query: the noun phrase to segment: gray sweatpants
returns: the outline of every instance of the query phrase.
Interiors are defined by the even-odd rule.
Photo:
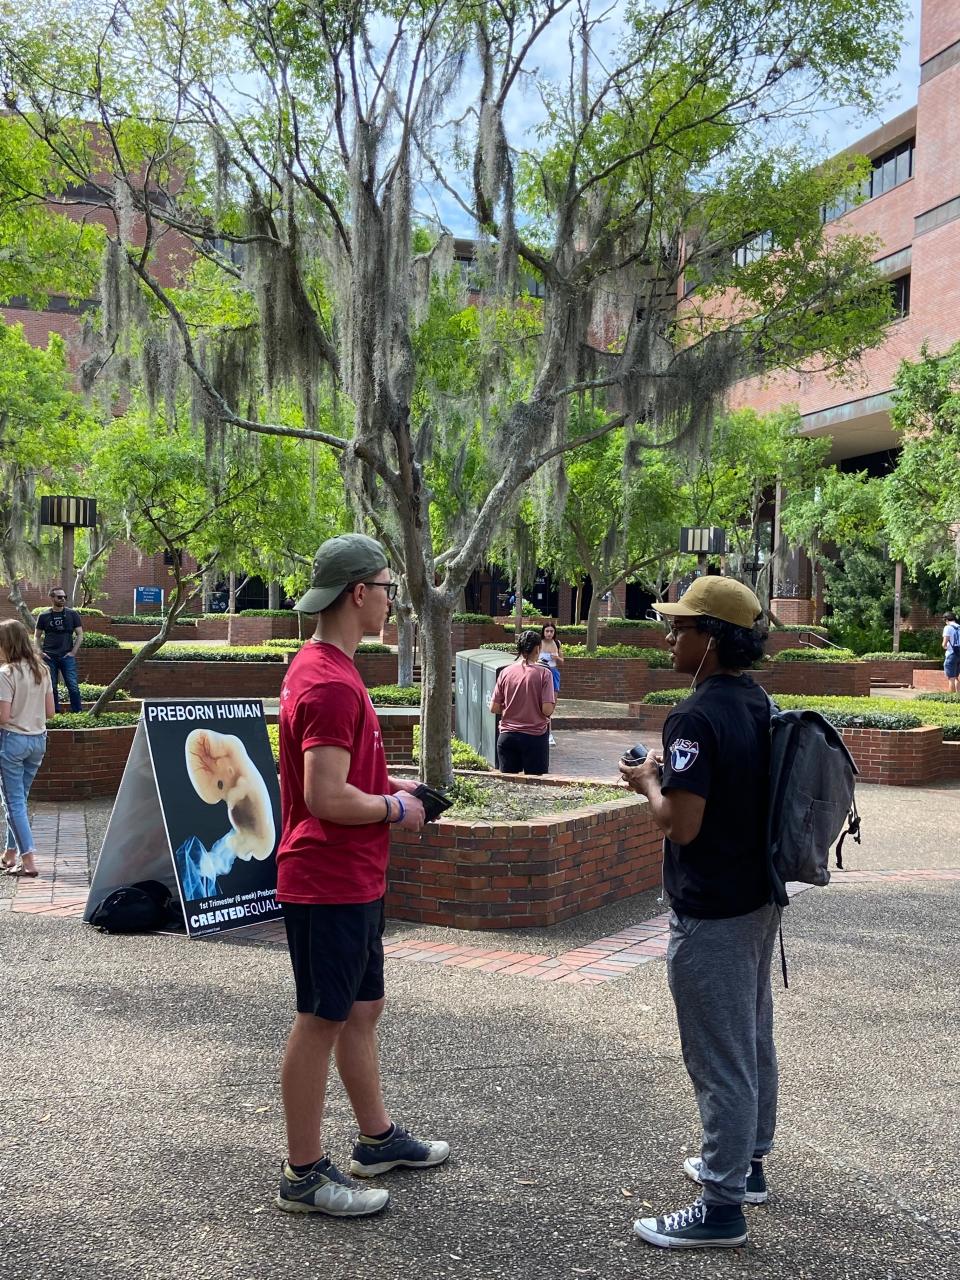
[[[671,913],[667,967],[669,984],[676,1008],[684,1062],[693,1083],[702,1124],[703,1198],[706,1203],[742,1204],[750,1160],[765,1155],[772,1147],[776,1120],[777,1098],[777,1062],[774,1044],[770,969],[778,922],[777,908],[771,904],[746,915],[722,919],[700,919]]]

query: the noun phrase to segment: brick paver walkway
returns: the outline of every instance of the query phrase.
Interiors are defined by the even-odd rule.
[[[664,913],[555,956],[527,952],[405,938],[385,939],[384,952],[390,961],[446,966],[569,985],[599,985],[622,978],[641,965],[665,958],[669,934],[668,915]],[[15,878],[12,896],[0,900],[0,910],[79,919],[84,911],[88,886],[85,831],[82,813],[63,809],[38,815],[33,825],[39,847],[54,850],[52,876],[47,869],[50,859],[44,859],[44,872],[36,879]],[[835,873],[830,885],[841,887],[876,881],[900,882],[960,880],[960,868],[943,870],[851,871]],[[250,945],[284,945],[284,930],[281,924],[252,926],[220,936],[220,941]],[[791,898],[813,886],[798,884],[790,886]]]

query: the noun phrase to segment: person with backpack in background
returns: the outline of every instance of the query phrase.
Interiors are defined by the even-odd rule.
[[[944,651],[944,673],[948,681],[949,692],[958,693],[958,676],[960,676],[960,625],[955,612],[947,611],[944,615],[944,625],[942,633],[942,647]]]
[[[744,671],[762,657],[766,637],[759,600],[747,586],[727,577],[710,576],[697,579],[678,603],[653,606],[672,623],[667,639],[676,673],[690,677],[695,691],[672,711],[664,725],[662,757],[651,751],[641,765],[620,764],[626,786],[647,798],[651,816],[664,833],[663,884],[671,904],[667,973],[676,1011],[684,1062],[694,1087],[703,1130],[701,1153],[684,1161],[684,1173],[703,1188],[697,1201],[676,1211],[637,1220],[633,1231],[650,1244],[673,1248],[740,1246],[748,1239],[743,1204],[767,1201],[763,1160],[773,1143],[777,1103],[777,1075],[770,970],[779,917],[772,895],[767,848],[771,705],[765,691]]]
[[[54,714],[54,699],[50,675],[26,628],[18,619],[0,621],[0,808],[5,819],[6,836],[2,864],[7,875],[37,878],[36,849],[27,809],[30,788],[46,752],[46,720]]]

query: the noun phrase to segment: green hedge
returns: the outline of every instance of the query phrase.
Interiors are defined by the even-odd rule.
[[[242,617],[281,618],[288,618],[296,616],[295,611],[288,609],[273,610],[269,609],[243,609],[237,611],[235,616]],[[221,616],[229,616],[229,614]]]
[[[78,684],[82,701],[94,701],[103,693],[107,686],[81,682]],[[126,690],[119,689],[111,696],[115,700],[130,700],[130,695]]]
[[[87,606],[77,608],[76,610],[81,616],[83,618],[89,617],[106,618],[106,614],[101,610]]]
[[[374,705],[420,708],[421,692],[419,685],[404,687],[393,684],[389,685],[371,687],[368,691]]]
[[[651,668],[664,669],[672,667],[672,656],[670,650],[658,648],[647,648],[630,645],[601,645],[591,654],[587,652],[585,645],[563,645],[563,656],[575,658],[626,659],[640,659],[646,661]]]
[[[899,651],[901,652],[870,652],[860,655],[863,661],[897,661],[908,662],[928,660],[927,655],[921,652]]]
[[[452,622],[460,624],[467,624],[486,625],[493,624],[494,620],[490,615],[478,613],[460,612],[455,612],[452,617]]]
[[[931,702],[951,704],[960,704],[960,693],[938,692],[925,692],[917,695],[913,700],[923,702]]]
[[[783,650],[770,656],[769,661],[777,663],[808,662],[855,662],[860,660],[851,650],[840,649],[796,648]]]
[[[777,694],[774,699],[781,710],[798,709],[810,709],[818,711],[838,727],[894,729],[911,729],[930,724],[942,728],[944,740],[960,740],[960,710],[928,703],[921,707],[915,706],[919,699],[908,704],[911,709],[906,711],[903,700],[880,697],[814,697],[799,695]],[[651,692],[642,701],[648,705],[676,705],[691,694],[689,688]]]
[[[102,633],[84,631],[81,648],[111,648],[120,647],[120,642],[114,637]]]
[[[47,723],[47,730],[119,727],[136,724],[140,717],[139,713],[127,712],[117,712],[105,713],[95,716],[88,712],[62,713],[50,718]]]
[[[161,661],[187,661],[219,663],[249,661],[271,663],[279,663],[283,661],[284,655],[281,651],[268,649],[262,646],[212,646],[196,647],[186,644],[162,649],[150,660]]]
[[[110,620],[113,624],[122,625],[151,625],[160,627],[166,619],[158,615],[148,615],[144,614],[136,615],[113,615]],[[195,617],[181,617],[176,620],[175,625],[182,626],[196,627],[197,621]]]
[[[802,624],[783,624],[770,628],[770,634],[773,635],[784,632],[800,633],[801,632],[810,632],[824,637],[828,637],[828,628],[821,625],[812,624],[808,625]]]
[[[462,769],[474,771],[490,771],[491,767],[487,760],[462,740],[452,737],[451,742],[452,761],[454,769]],[[413,749],[412,758],[415,763],[419,763],[420,741],[420,726],[415,726],[413,730]]]

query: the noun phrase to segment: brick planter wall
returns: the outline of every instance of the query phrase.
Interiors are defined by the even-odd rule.
[[[412,764],[413,744],[413,729],[420,721],[420,709],[410,708],[377,707],[376,712],[380,724],[388,767]]]
[[[124,648],[81,648],[77,661],[79,678],[82,682],[106,685],[111,682],[131,659],[133,652]]]
[[[451,628],[451,640],[454,653],[478,648],[485,643],[494,643],[504,641],[505,637],[503,629],[495,623],[485,624],[467,624],[454,622]]]
[[[146,662],[135,671],[129,683],[129,692],[139,698],[241,697],[277,698],[287,667],[283,662],[237,662],[169,661],[154,659]]]
[[[463,823],[447,820],[427,826],[421,835],[395,830],[391,833],[391,856],[386,911],[393,918],[467,929],[546,926],[659,885],[662,837],[642,802],[616,802],[523,823]]]
[[[68,801],[116,795],[136,729],[136,725],[118,727],[75,730],[50,730],[47,736],[47,747],[43,762],[33,784],[30,797],[32,801]]]
[[[912,687],[918,690],[933,692],[949,692],[949,685],[947,677],[943,674],[942,662],[929,669],[914,668]]]
[[[648,663],[641,659],[607,659],[574,657],[565,659],[561,672],[560,698],[618,702],[637,701],[650,691]],[[676,687],[677,676],[673,676],[674,683],[665,687]]]
[[[771,694],[786,693],[816,696],[868,696],[870,692],[870,665],[865,663],[837,663],[800,662],[771,664],[749,674]],[[655,669],[648,672],[649,691],[680,688],[688,684],[690,679],[671,670]]]
[[[942,671],[942,663],[936,660],[922,661],[871,660],[866,665],[870,668],[871,683],[885,683],[910,687],[913,682],[914,671]]]
[[[299,635],[297,614],[291,611],[288,615],[278,618],[252,617],[234,616],[232,624],[229,628],[230,640],[231,645],[253,645],[260,644],[269,639],[297,639]],[[226,622],[223,627],[225,637],[228,629]],[[309,627],[306,632],[307,636],[312,633],[313,628]]]
[[[354,658],[359,674],[367,687],[396,684],[398,673],[398,659],[396,653],[378,654],[357,653]]]
[[[842,736],[860,770],[861,781],[903,786],[917,786],[936,780],[941,776],[942,756],[944,748],[940,727],[924,727],[907,730],[842,729]]]
[[[842,729],[841,735],[860,770],[860,781],[890,785],[920,786],[948,778],[960,778],[960,743],[943,743],[941,728],[931,726],[912,730]],[[636,708],[639,730],[659,734],[672,708],[643,705]]]
[[[160,623],[140,624],[125,624],[96,619],[90,621],[88,626],[85,620],[85,630],[112,636],[122,642],[138,642],[152,639],[160,629]],[[198,628],[193,625],[174,625],[171,638],[180,641],[192,641],[198,639]]]

